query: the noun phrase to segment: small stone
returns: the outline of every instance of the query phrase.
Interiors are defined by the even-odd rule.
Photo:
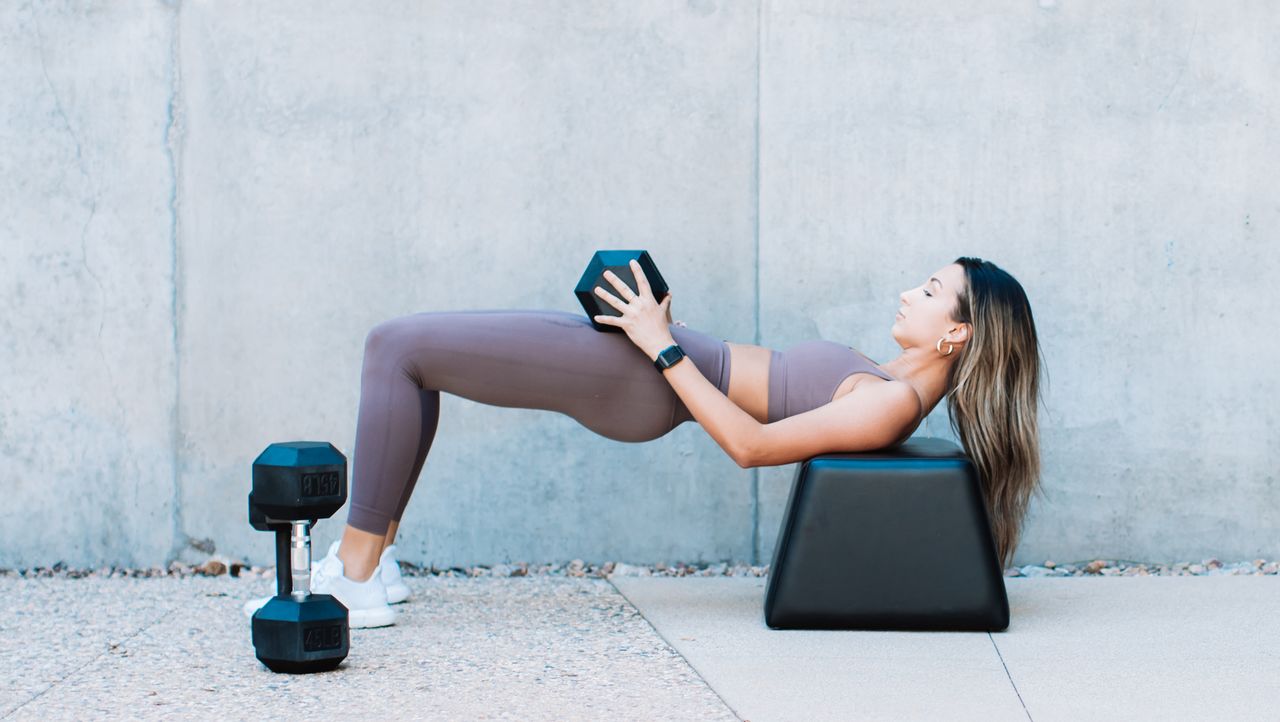
[[[1021,567],[1021,574],[1026,577],[1044,577],[1053,575],[1053,571],[1042,566],[1029,565]]]
[[[208,576],[219,576],[227,572],[227,565],[222,561],[215,559],[210,559],[198,567],[197,571],[202,574]]]
[[[1097,574],[1108,565],[1105,560],[1095,560],[1087,564],[1084,569],[1086,573],[1093,574]]]
[[[1222,562],[1215,558],[1211,558],[1203,562],[1205,567],[1212,569],[1221,568],[1222,566]]]
[[[646,567],[639,566],[622,563],[617,563],[611,572],[610,576],[652,576],[651,570]]]
[[[1203,574],[1206,570],[1204,565],[1200,564],[1191,564],[1188,568],[1189,572],[1194,575],[1199,575]]]
[[[1054,569],[1057,565],[1051,560],[1046,560],[1043,565],[1046,568],[1050,569]]]
[[[516,568],[511,571],[510,576],[513,577],[525,577],[528,573],[528,567],[527,563],[521,562]]]

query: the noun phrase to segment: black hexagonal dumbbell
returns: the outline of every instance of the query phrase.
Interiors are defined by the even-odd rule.
[[[256,529],[276,532],[277,594],[253,615],[251,623],[253,643],[258,660],[275,672],[301,673],[333,670],[349,652],[349,610],[330,594],[310,594],[310,529],[318,518],[330,517],[345,503],[347,490],[346,459],[331,443],[299,441],[271,444],[253,461],[252,490],[248,497],[250,524]]]
[[[613,284],[602,275],[607,270],[612,271],[634,292],[639,293],[639,288],[629,262],[634,259],[638,262],[657,302],[661,302],[670,290],[646,250],[598,250],[593,256],[575,288],[575,292],[594,328],[599,331],[626,333],[619,327],[600,324],[594,320],[594,315],[622,316],[620,312],[596,293],[593,288],[600,286],[621,299],[620,294]]]

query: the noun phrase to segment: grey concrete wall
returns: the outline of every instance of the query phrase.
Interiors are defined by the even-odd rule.
[[[129,565],[161,562],[172,553],[179,520],[174,477],[183,452],[174,385],[180,372],[175,334],[175,182],[170,130],[175,80],[173,11],[162,6],[117,3],[94,7],[5,4],[0,13],[0,300],[0,566],[111,561]]]
[[[961,254],[989,258],[1019,277],[1032,300],[1049,370],[1042,424],[1047,499],[1035,501],[1015,563],[1100,557],[1148,560],[1277,557],[1276,373],[1269,371],[1278,221],[1280,18],[1268,3],[843,2],[684,2],[515,4],[228,2],[7,6],[0,10],[0,255],[0,339],[0,566],[154,564],[217,553],[270,562],[271,541],[244,517],[251,461],[271,440],[326,439],[351,455],[363,338],[378,321],[419,310],[485,308],[579,309],[569,290],[595,247],[648,247],[677,293],[676,317],[720,337],[778,348],[813,337],[845,341],[883,363],[898,351],[889,332],[900,293]],[[404,560],[441,565],[565,559],[768,561],[794,466],[739,470],[695,423],[642,446],[609,441],[554,413],[490,407],[443,395],[440,428],[397,541]],[[917,433],[953,439],[941,404]],[[335,538],[346,510],[317,527],[317,546]]]

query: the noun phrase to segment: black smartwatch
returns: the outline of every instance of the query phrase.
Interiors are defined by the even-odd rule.
[[[685,358],[686,354],[678,344],[674,344],[662,350],[653,363],[660,373],[674,365],[680,360]]]

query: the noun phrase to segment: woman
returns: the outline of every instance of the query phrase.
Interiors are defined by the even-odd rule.
[[[407,597],[391,544],[436,432],[441,391],[490,405],[551,410],[566,414],[596,433],[619,441],[640,442],[660,437],[686,421],[695,420],[741,468],[794,463],[822,453],[879,449],[904,442],[945,394],[953,427],[980,474],[1001,565],[1011,558],[1031,493],[1038,488],[1039,462],[1037,420],[1039,352],[1033,317],[1023,289],[1007,272],[982,259],[962,257],[903,294],[892,332],[903,353],[881,366],[853,349],[825,339],[803,342],[782,351],[730,343],[670,322],[670,294],[657,303],[638,263],[632,263],[639,294],[608,273],[611,289],[596,287],[596,294],[622,314],[594,318],[625,333],[596,332],[586,316],[559,311],[517,310],[422,312],[380,323],[366,336],[348,521],[341,538],[313,568],[313,592],[334,594],[349,608],[352,628],[393,624],[395,615],[389,604]],[[665,369],[654,369],[659,354],[675,344],[688,355]],[[266,600],[245,604],[248,615]]]

